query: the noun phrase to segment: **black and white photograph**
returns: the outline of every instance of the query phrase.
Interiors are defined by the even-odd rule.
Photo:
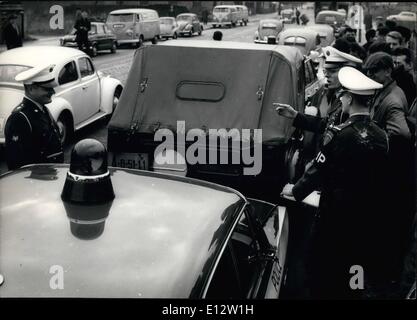
[[[138,301],[159,301],[152,307],[157,319],[260,318],[260,299],[270,305],[297,300],[416,300],[416,148],[417,2],[265,1],[0,1],[0,298],[48,300],[131,299]]]

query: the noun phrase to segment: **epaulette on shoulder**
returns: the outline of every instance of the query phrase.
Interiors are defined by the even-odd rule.
[[[334,125],[332,126],[335,131],[337,132],[342,130],[350,126],[353,122],[348,120],[348,121],[345,122],[341,124],[334,126]],[[329,129],[331,129],[330,127]]]
[[[21,103],[15,107],[12,111],[12,113],[16,113],[21,112],[24,106],[24,105],[25,104]]]

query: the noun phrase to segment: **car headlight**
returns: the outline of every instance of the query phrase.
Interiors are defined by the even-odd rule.
[[[219,18],[215,17],[214,16],[213,21],[218,21],[218,19]]]
[[[133,34],[133,30],[132,29],[128,29],[126,32],[127,35],[131,36]]]
[[[192,29],[190,28],[193,27],[189,24],[188,24],[183,28],[186,30]]]

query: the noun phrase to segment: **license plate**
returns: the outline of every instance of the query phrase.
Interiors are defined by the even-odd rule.
[[[148,170],[149,168],[149,161],[148,154],[144,153],[121,153],[117,154],[114,154],[111,162],[111,166],[116,167],[126,168],[133,169]]]

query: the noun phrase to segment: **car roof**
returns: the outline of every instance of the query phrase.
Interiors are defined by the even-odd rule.
[[[281,55],[287,59],[292,61],[296,60],[297,56],[297,52],[290,47],[281,45],[259,44],[242,42],[228,41],[197,40],[189,41],[180,39],[175,41],[169,41],[162,43],[158,44],[158,46],[171,46],[186,47],[209,48],[227,49],[248,50],[273,51]]]
[[[226,8],[235,7],[235,5],[217,5],[219,6],[215,6],[215,8]]]
[[[69,165],[50,165],[29,165],[0,177],[0,191],[2,195],[0,206],[0,249],[1,253],[0,270],[5,279],[0,291],[3,297],[18,296],[47,296],[53,294],[58,296],[148,298],[178,297],[183,298],[201,294],[211,271],[236,220],[247,202],[239,193],[229,188],[199,180],[159,174],[146,171],[113,168],[109,168],[115,199],[107,204],[82,206],[62,202],[61,195]],[[83,216],[91,215],[95,219],[104,212],[108,214],[104,221],[104,231],[98,237],[86,240],[76,236],[75,229],[83,220]],[[52,265],[61,265],[65,270],[65,289],[52,292],[44,278]]]
[[[182,14],[178,14],[177,17],[180,16],[196,16],[196,14],[192,13],[180,13]]]
[[[270,23],[278,24],[282,24],[282,22],[276,19],[263,19],[262,21],[261,19],[259,23],[261,24]]]
[[[281,30],[280,36],[287,36],[285,37],[292,36],[297,36],[304,37],[308,39],[314,38],[319,34],[317,30],[313,30],[306,28],[289,28],[282,31]]]
[[[160,19],[170,19],[175,20],[175,17],[164,16],[162,17],[158,18]]]
[[[346,16],[344,14],[337,11],[329,10],[326,10],[318,12],[317,16],[318,15],[323,14],[333,15],[344,16],[342,17]]]
[[[129,9],[121,9],[115,10],[110,12],[110,14],[120,14],[135,13],[152,12],[156,12],[156,11],[151,9],[137,8],[133,8]]]
[[[76,57],[85,56],[87,55],[80,50],[71,48],[56,46],[27,46],[5,51],[0,54],[0,64],[10,64],[32,66],[49,63],[54,64],[54,63],[58,64]]]

